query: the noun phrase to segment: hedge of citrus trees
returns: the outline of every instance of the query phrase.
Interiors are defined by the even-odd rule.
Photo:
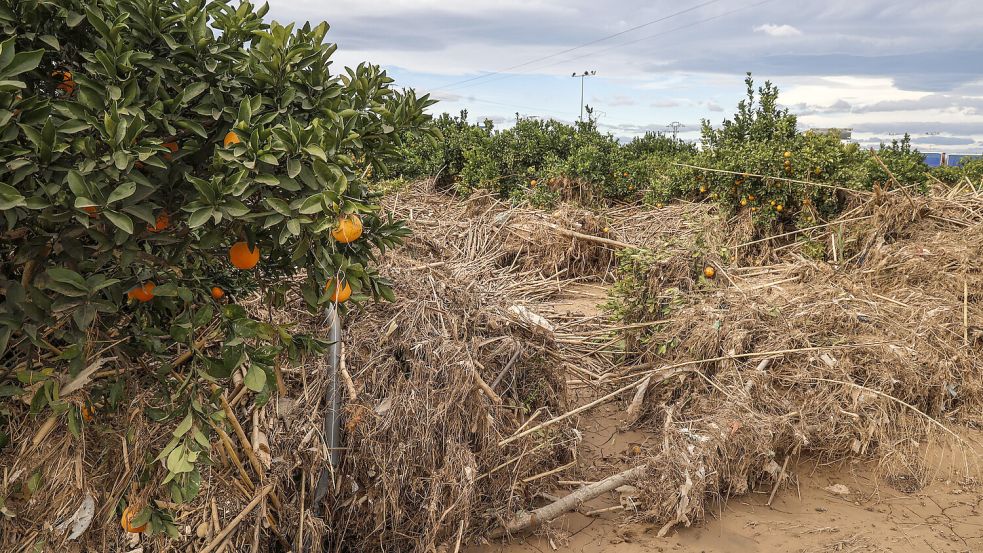
[[[137,388],[154,398],[146,412],[173,436],[169,444],[146,461],[139,486],[161,490],[177,503],[196,496],[209,449],[211,426],[223,419],[213,389],[238,371],[259,402],[266,401],[275,385],[274,360],[315,342],[278,325],[252,319],[237,302],[258,293],[271,306],[299,297],[313,311],[331,303],[392,297],[391,285],[371,266],[375,254],[398,243],[408,230],[378,213],[378,196],[366,184],[366,176],[394,157],[403,138],[430,134],[429,98],[393,88],[393,80],[373,64],[333,72],[327,24],[297,26],[263,22],[266,9],[244,0],[3,0],[0,4],[0,232],[0,396],[0,445],[10,440],[9,421],[29,411],[65,425],[75,434],[102,412],[119,408]],[[166,514],[143,504],[132,506],[123,524],[153,532],[175,531]],[[82,392],[63,398],[59,390],[69,381],[83,382]],[[189,363],[172,365],[177,348],[194,353]],[[135,363],[152,370],[130,370]]]
[[[402,147],[401,161],[391,166],[384,176],[410,178],[437,176],[442,184],[454,186],[459,192],[467,193],[476,189],[490,189],[505,197],[522,197],[549,204],[574,187],[583,193],[576,196],[597,200],[605,198],[639,198],[644,190],[650,188],[670,160],[695,153],[695,146],[653,133],[637,138],[626,144],[620,144],[612,135],[599,132],[596,121],[590,116],[586,122],[569,125],[553,120],[519,119],[513,127],[497,130],[490,120],[470,124],[465,110],[459,116],[441,115],[434,123],[440,131],[440,139],[425,138],[407,140]]]
[[[738,105],[735,115],[718,126],[703,122],[700,148],[661,135],[649,134],[624,143],[598,131],[595,119],[571,126],[552,120],[521,119],[511,128],[497,131],[490,122],[468,123],[466,111],[457,117],[443,116],[436,121],[442,133],[441,140],[407,140],[403,147],[403,161],[392,167],[389,176],[413,177],[439,175],[444,183],[454,183],[461,193],[480,188],[493,190],[505,197],[519,197],[547,205],[572,187],[588,191],[577,199],[602,200],[643,199],[655,207],[677,199],[718,202],[727,213],[747,213],[763,233],[783,229],[790,225],[808,226],[839,212],[846,205],[843,190],[905,185],[924,191],[928,168],[907,137],[873,151],[842,142],[838,135],[799,130],[796,116],[778,105],[779,90],[770,83],[756,89],[750,74],[746,77],[747,96]]]

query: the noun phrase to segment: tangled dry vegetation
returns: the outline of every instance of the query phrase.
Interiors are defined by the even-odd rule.
[[[880,458],[886,478],[899,489],[916,489],[928,474],[920,455],[928,439],[949,438],[953,423],[977,423],[983,394],[983,303],[983,198],[969,189],[917,198],[900,191],[858,196],[853,210],[824,227],[766,242],[744,243],[746,221],[719,221],[712,206],[681,203],[656,212],[628,206],[596,212],[568,207],[549,214],[477,196],[462,201],[437,192],[426,182],[391,194],[384,209],[409,221],[416,234],[404,248],[386,255],[385,275],[396,283],[397,303],[362,306],[348,315],[344,341],[344,448],[339,466],[330,468],[321,438],[324,399],[329,383],[326,359],[313,356],[297,366],[283,366],[278,399],[258,408],[231,389],[227,396],[234,432],[215,436],[214,461],[195,503],[175,507],[183,539],[131,541],[111,515],[120,497],[153,496],[134,460],[153,457],[169,436],[158,436],[142,410],[153,399],[130,389],[131,405],[76,441],[61,427],[43,429],[44,421],[24,417],[16,442],[25,446],[3,454],[3,495],[16,501],[18,517],[4,521],[0,550],[25,551],[42,541],[56,551],[250,551],[451,551],[506,527],[521,530],[544,521],[516,524],[515,514],[541,506],[558,481],[579,471],[578,418],[600,403],[621,401],[625,424],[654,437],[628,462],[638,492],[628,516],[670,528],[698,521],[714,502],[757,489],[778,489],[787,479],[788,460],[803,454],[835,459],[857,456]],[[619,278],[611,309],[621,320],[557,315],[548,305],[578,281],[613,282]],[[269,312],[254,303],[253,312],[323,335],[325,322],[298,310]],[[64,529],[77,522],[87,500],[93,504],[89,530],[72,542]],[[43,474],[37,492],[10,489],[24,470]],[[591,387],[594,401],[578,405],[566,392],[571,381]],[[646,261],[626,276],[618,252],[646,252]],[[323,505],[311,501],[324,469],[331,482]],[[815,249],[822,248],[834,262],[815,261]],[[705,265],[717,267],[716,279],[701,277]],[[99,373],[141,369],[136,363]],[[609,474],[579,474],[598,481]]]

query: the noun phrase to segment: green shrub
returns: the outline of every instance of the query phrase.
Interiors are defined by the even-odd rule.
[[[145,411],[171,440],[154,459],[134,459],[144,487],[164,486],[174,502],[188,501],[197,495],[203,465],[208,463],[211,425],[223,420],[212,385],[226,386],[233,372],[244,370],[244,385],[265,402],[275,388],[275,360],[313,342],[281,325],[254,320],[235,302],[258,289],[269,304],[281,305],[292,292],[312,311],[331,303],[335,278],[349,283],[357,299],[392,298],[390,285],[371,265],[379,251],[396,244],[409,231],[378,213],[378,194],[366,186],[366,174],[398,156],[399,137],[426,134],[430,118],[423,112],[433,101],[396,90],[386,72],[366,63],[334,75],[328,69],[335,46],[325,41],[328,24],[296,26],[263,23],[266,8],[228,0],[3,0],[0,5],[0,203],[4,225],[0,254],[0,361],[5,412],[23,411],[23,396],[30,400],[30,413],[48,415],[78,436],[82,427],[81,404],[109,410],[119,407],[125,389],[151,391],[154,405]],[[82,392],[61,398],[59,385],[111,357],[131,360],[147,370],[121,370],[118,376],[91,381]],[[347,245],[332,239],[330,232],[341,217],[359,213],[366,229],[363,238]],[[261,260],[253,271],[230,266],[230,245],[241,240],[259,249]],[[166,514],[147,507],[134,522],[150,521],[150,532],[177,533]],[[170,364],[178,349],[194,352],[189,362],[178,368]],[[209,291],[221,286],[228,294],[218,302]]]

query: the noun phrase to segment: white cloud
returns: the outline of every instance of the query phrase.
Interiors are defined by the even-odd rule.
[[[803,35],[802,31],[797,28],[786,24],[782,25],[764,24],[753,28],[754,31],[766,34],[773,37],[779,38],[783,38],[799,36]]]

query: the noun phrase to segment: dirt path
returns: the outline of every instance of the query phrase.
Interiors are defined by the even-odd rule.
[[[976,446],[976,452],[935,451],[932,455],[939,459],[928,486],[910,495],[894,489],[877,476],[876,467],[862,463],[845,463],[823,466],[812,460],[802,460],[790,469],[791,477],[768,507],[770,488],[732,499],[711,519],[688,528],[677,528],[665,538],[657,538],[658,526],[627,523],[616,493],[589,502],[580,512],[566,515],[532,537],[509,544],[494,543],[467,549],[468,553],[524,553],[556,551],[618,553],[665,552],[693,553],[816,552],[964,552],[983,551],[983,490],[978,457],[983,448]],[[579,449],[579,467],[565,473],[569,483],[554,492],[561,497],[577,487],[579,481],[593,481],[631,466],[634,448],[653,438],[645,433],[621,430],[622,407],[610,403],[580,418],[578,428],[585,438]],[[555,314],[596,316],[602,313],[598,306],[607,294],[603,286],[587,284],[573,286],[551,304]],[[591,400],[597,392],[571,383],[571,400],[578,404]],[[968,442],[983,443],[983,432],[965,431]],[[606,509],[604,513],[587,516],[583,513]]]

